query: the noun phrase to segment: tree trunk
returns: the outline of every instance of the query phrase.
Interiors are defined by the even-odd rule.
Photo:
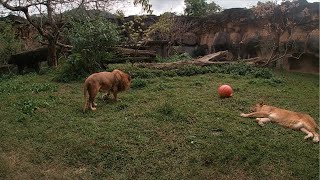
[[[56,67],[58,66],[57,57],[57,51],[55,43],[53,40],[49,40],[48,43],[49,41],[48,48],[48,65],[51,67]]]

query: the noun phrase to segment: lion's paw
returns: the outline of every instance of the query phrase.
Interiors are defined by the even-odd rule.
[[[240,116],[242,117],[246,117],[246,114],[245,113],[241,113]]]

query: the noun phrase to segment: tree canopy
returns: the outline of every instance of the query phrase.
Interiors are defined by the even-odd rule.
[[[221,9],[221,7],[214,2],[212,1],[211,3],[207,3],[206,0],[184,0],[186,7],[184,11],[185,15],[192,16],[204,16],[219,12]]]

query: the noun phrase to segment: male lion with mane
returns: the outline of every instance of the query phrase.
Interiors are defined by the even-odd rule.
[[[103,72],[95,73],[91,75],[85,80],[84,85],[84,94],[85,102],[83,110],[83,113],[89,107],[92,111],[96,110],[97,105],[94,101],[96,96],[99,92],[105,92],[108,97],[111,91],[112,93],[116,102],[117,100],[117,95],[118,93],[126,90],[130,88],[131,82],[131,76],[119,70],[116,69],[111,72]]]

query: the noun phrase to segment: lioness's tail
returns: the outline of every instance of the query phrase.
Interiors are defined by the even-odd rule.
[[[88,88],[86,83],[84,86],[84,104],[83,111],[84,113],[87,108],[88,102],[88,97],[87,99],[88,95]]]

